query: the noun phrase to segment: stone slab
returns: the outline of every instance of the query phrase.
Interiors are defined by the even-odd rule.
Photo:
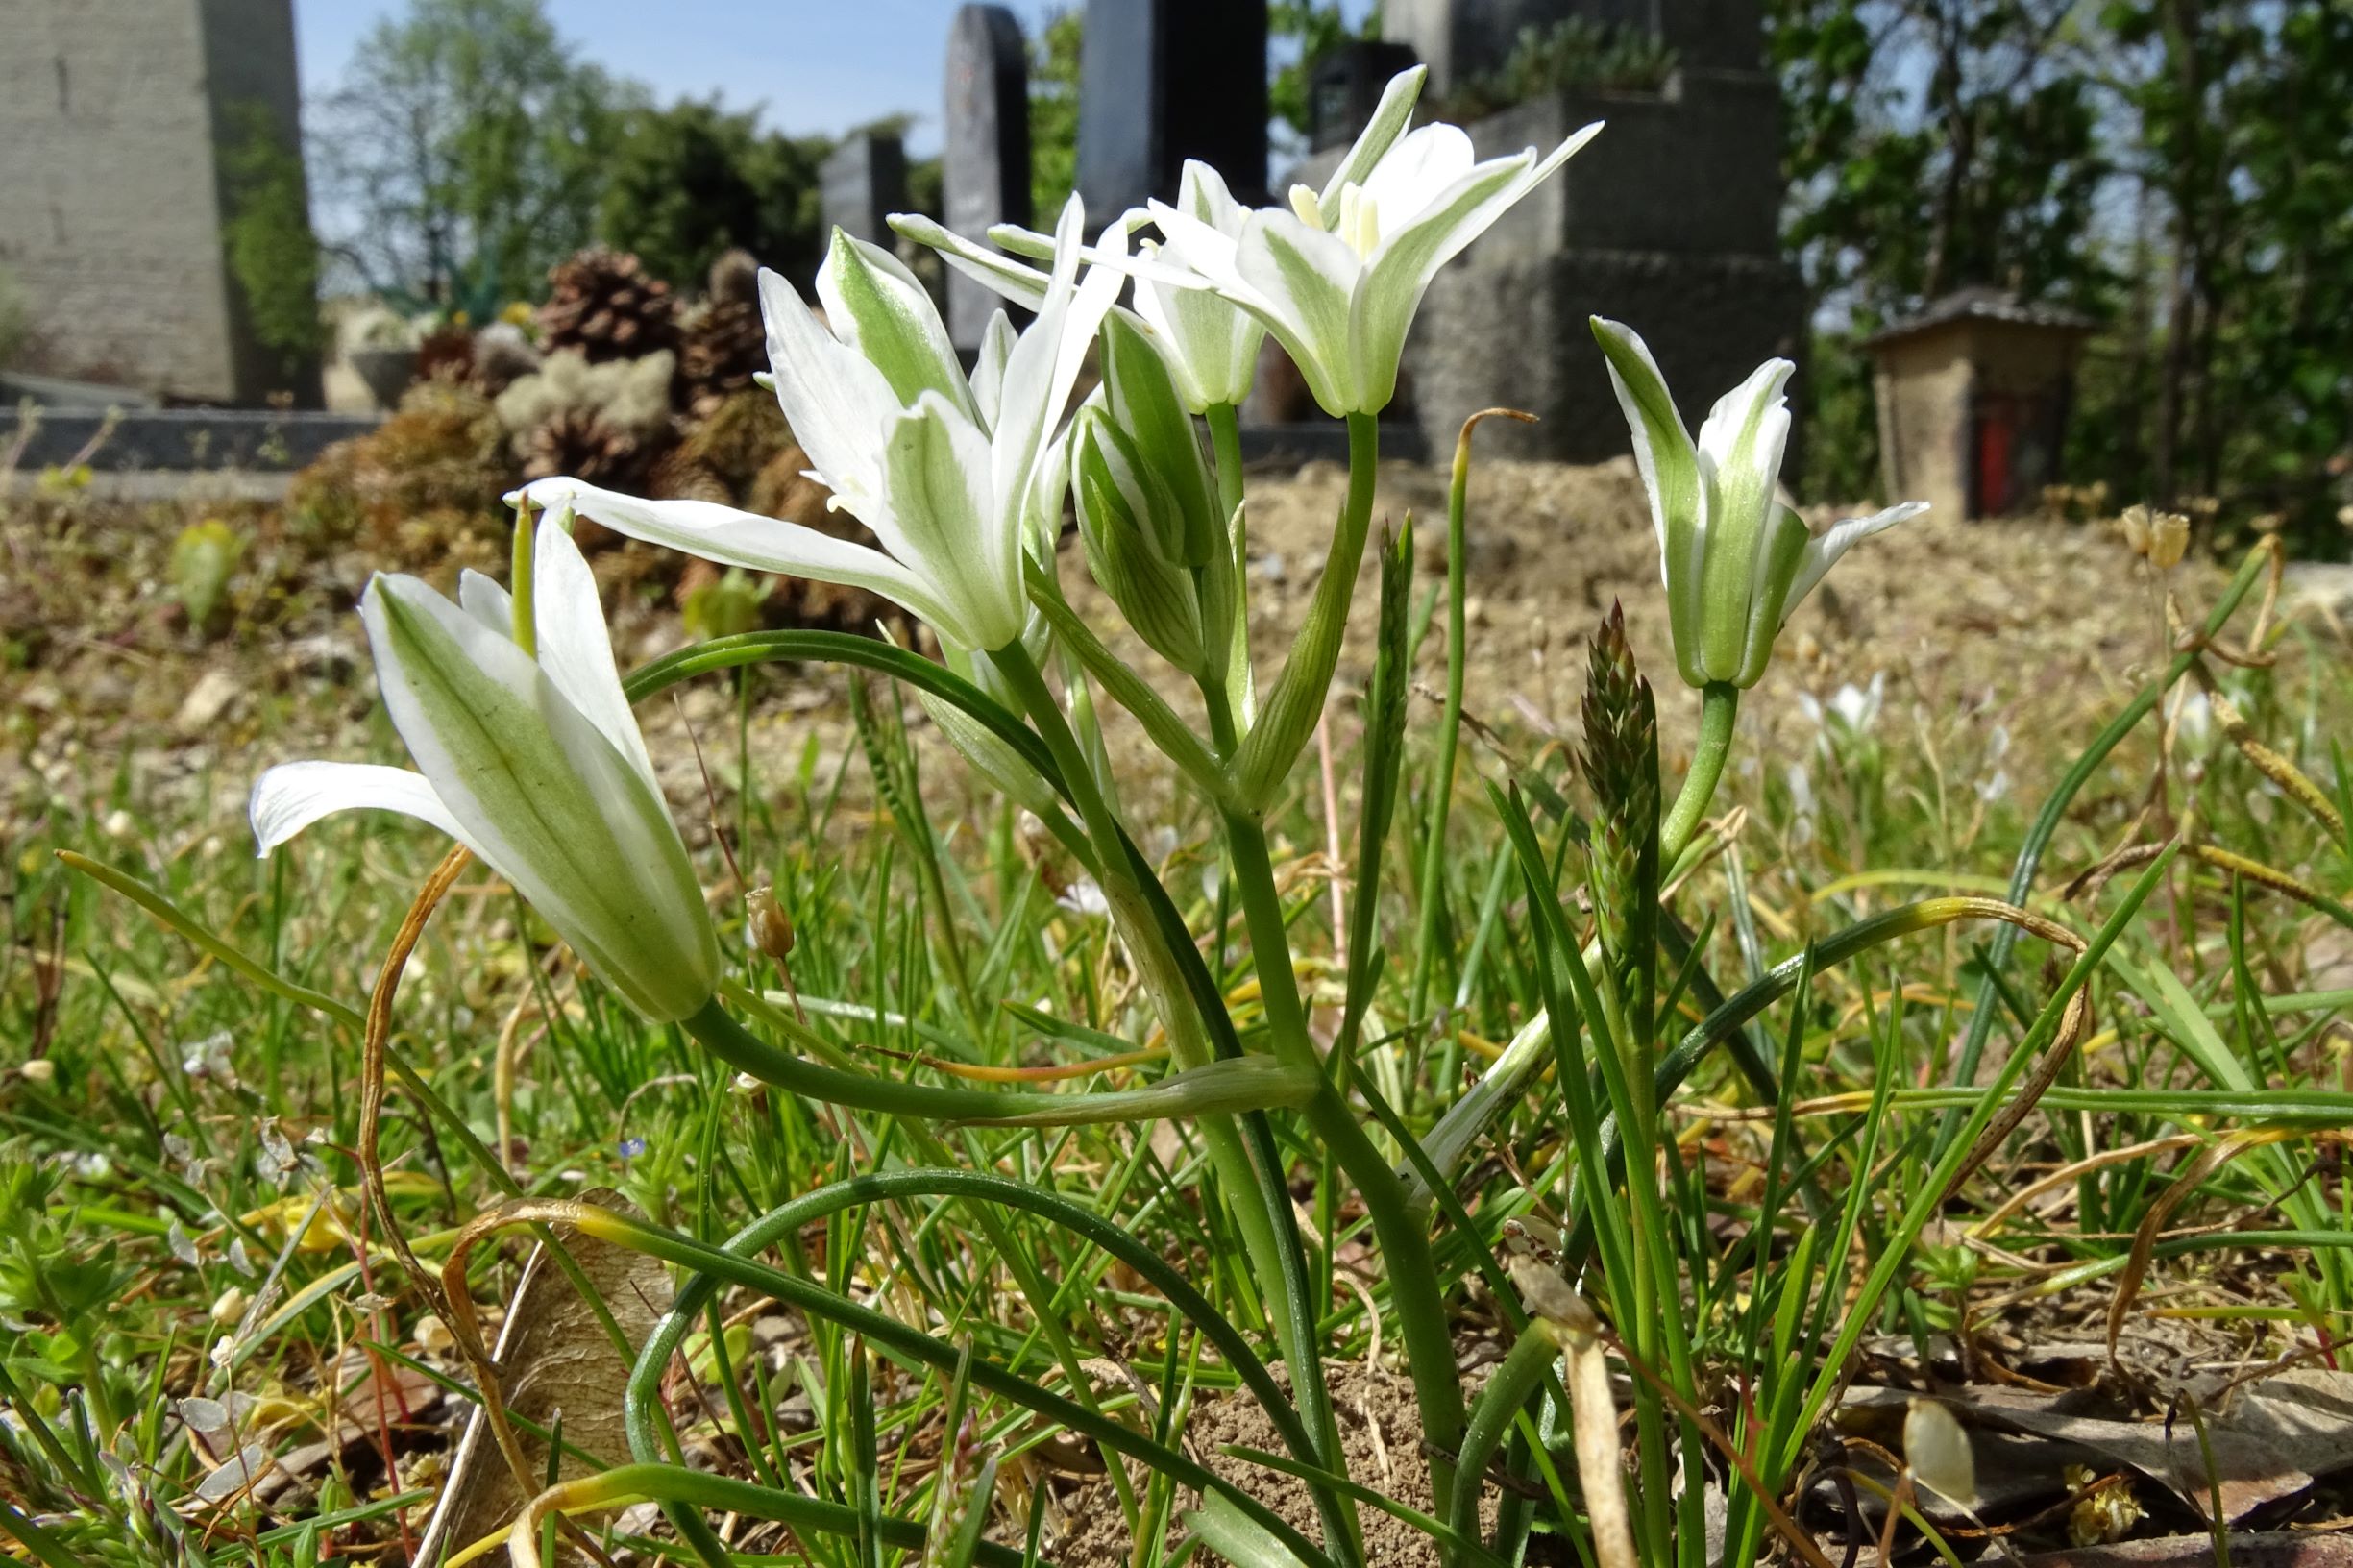
[[[127,410],[86,460],[95,472],[119,474],[162,471],[200,473],[233,471],[289,473],[306,466],[332,443],[372,431],[381,420],[377,415],[242,410]],[[107,415],[86,410],[44,409],[15,467],[22,473],[71,462],[104,429]],[[22,417],[14,408],[0,409],[0,454],[15,449]]]
[[[1195,158],[1219,169],[1238,197],[1249,202],[1263,194],[1267,165],[1266,0],[1088,0],[1082,49],[1077,187],[1097,225],[1151,198],[1174,199],[1185,160]]]
[[[1028,226],[1032,221],[1026,44],[1015,12],[1001,5],[968,4],[958,11],[951,24],[945,75],[943,173],[944,222],[951,231],[986,244],[989,227],[1001,222]],[[999,300],[993,290],[947,268],[947,324],[953,345],[968,353],[976,351]]]

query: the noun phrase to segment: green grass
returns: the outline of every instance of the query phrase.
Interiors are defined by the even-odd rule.
[[[1462,1561],[1515,1560],[1536,1529],[1592,1554],[1548,1313],[1524,1311],[1508,1271],[1527,1250],[1572,1271],[1627,1375],[1642,1559],[1701,1563],[1706,1489],[1728,1495],[1728,1559],[1748,1562],[1772,1544],[1772,1508],[1804,1466],[1866,1336],[1947,1334],[1967,1310],[2024,1312],[2063,1291],[2105,1305],[2132,1270],[2133,1238],[2194,1149],[2117,1155],[2171,1134],[2283,1133],[2213,1168],[2153,1243],[2150,1279],[2195,1290],[2272,1355],[2334,1343],[2353,1314],[2352,1198],[2321,1150],[2353,1115],[2341,1041],[2347,843],[2224,737],[2202,758],[2158,747],[2168,687],[2202,673],[2341,811],[2341,650],[2296,628],[2267,670],[2151,647],[2143,698],[1998,745],[1982,723],[1895,714],[1728,777],[1710,811],[1747,807],[1747,827],[1662,894],[1679,845],[1640,852],[1694,738],[1665,734],[1666,777],[1444,747],[1401,695],[1421,613],[1399,548],[1378,606],[1384,656],[1363,714],[1336,713],[1349,866],[1340,916],[1312,867],[1328,830],[1304,726],[1253,755],[1250,800],[1193,801],[1123,822],[1037,699],[1007,730],[1071,796],[1058,838],[1002,805],[949,811],[945,755],[909,728],[904,659],[870,643],[855,745],[833,765],[754,782],[729,814],[744,882],[705,852],[733,982],[773,1005],[732,1012],[753,1045],[872,1084],[866,1111],[751,1084],[684,1029],[648,1026],[583,974],[506,888],[473,869],[433,917],[401,983],[391,1046],[431,1099],[393,1087],[381,1150],[403,1233],[430,1267],[510,1188],[554,1218],[587,1186],[617,1188],[644,1220],[588,1220],[593,1236],[663,1259],[683,1287],[657,1343],[700,1359],[709,1399],[641,1362],[628,1435],[560,1496],[591,1538],[618,1543],[618,1502],[662,1501],[674,1523],[630,1544],[681,1561],[726,1561],[701,1509],[789,1521],[740,1561],[906,1562],[925,1528],[992,1562],[1036,1555],[1057,1453],[1091,1442],[1145,1564],[1171,1525],[1225,1543],[1274,1530],[1313,1561],[1316,1518],[1251,1523],[1247,1485],[1184,1523],[1217,1457],[1186,1448],[1183,1412],[1212,1400],[1257,1397],[1277,1412],[1281,1468],[1311,1478],[1339,1563],[1374,1477],[1334,1477],[1328,1403],[1286,1394],[1268,1369],[1410,1355],[1427,1419],[1451,1386],[1471,1444],[1516,1482],[1482,1542],[1477,1484],[1441,1491],[1424,1517]],[[211,1475],[180,1401],[223,1401],[243,1441],[283,1456],[316,1440],[355,1370],[414,1359],[466,1398],[472,1374],[421,1321],[433,1303],[360,1219],[361,1034],[355,1021],[410,898],[445,846],[405,821],[340,819],[257,863],[234,822],[88,756],[72,774],[26,791],[9,836],[10,941],[0,963],[0,1530],[26,1561],[300,1564],[415,1540],[429,1510],[436,1443],[356,1410],[362,1435],[267,1505]],[[1307,1067],[1315,1097],[1244,1115],[1018,1129],[923,1118],[906,1087],[1067,1094],[1139,1088],[1233,1050]],[[772,659],[845,652],[842,643],[785,634],[671,659],[639,684],[740,677],[746,712],[769,712]],[[2088,1037],[2017,1132],[1977,1159],[1976,1139],[2036,1067],[2080,991]],[[2183,849],[2134,863],[2074,900],[2064,884],[2126,843],[2159,844],[2183,836],[2287,874],[2295,897]],[[487,1220],[457,1256],[471,1299],[502,1302],[530,1237]],[[249,973],[56,859],[61,849],[120,869],[239,955]],[[742,940],[743,885],[769,884],[797,934],[785,976]],[[1936,894],[2002,889],[2091,944],[2074,954]],[[1080,850],[1170,945],[1161,960],[1121,943],[1088,898]],[[2072,1167],[2059,1205],[2018,1213],[1979,1251],[1958,1238],[2026,1180]],[[712,1327],[758,1295],[793,1324],[779,1354]],[[1457,1379],[1456,1351],[1486,1338],[1509,1355],[1489,1397]],[[2000,769],[2063,781],[2046,801],[1992,788]],[[1194,1040],[1153,1005],[1172,986],[1197,1010]],[[721,1458],[717,1477],[672,1465],[679,1440]],[[1731,1467],[1690,1413],[1703,1407],[1744,1461]],[[1511,1067],[1458,1111],[1502,1042]],[[272,727],[300,755],[301,707]],[[792,1394],[811,1421],[767,1419]]]

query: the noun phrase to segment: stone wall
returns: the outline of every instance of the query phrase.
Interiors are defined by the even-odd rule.
[[[1926,501],[1937,517],[1965,518],[1970,511],[1969,439],[1974,376],[1966,333],[1953,330],[1879,348],[1875,377],[1884,492],[1889,501]]]
[[[252,334],[224,254],[220,150],[251,106],[293,147],[298,114],[291,0],[0,0],[0,263],[27,310],[39,370],[155,390],[179,400],[256,404],[284,380]],[[316,400],[315,369],[307,385],[282,388]]]

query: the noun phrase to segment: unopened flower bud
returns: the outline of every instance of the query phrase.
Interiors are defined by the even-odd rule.
[[[767,956],[781,963],[789,956],[795,946],[796,935],[792,922],[770,886],[763,885],[752,890],[747,899],[747,932],[752,946]]]
[[[1147,645],[1183,671],[1203,671],[1208,647],[1192,575],[1176,551],[1184,548],[1182,510],[1166,481],[1131,434],[1098,407],[1083,411],[1073,441],[1072,482],[1083,548],[1092,576]]]

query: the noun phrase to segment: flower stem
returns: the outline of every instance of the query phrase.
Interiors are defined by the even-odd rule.
[[[1099,879],[1117,928],[1142,974],[1171,1041],[1171,1054],[1182,1067],[1209,1060],[1204,1025],[1188,1000],[1180,973],[1130,871],[1119,826],[1098,789],[1060,706],[1035,662],[1017,640],[990,656],[1028,712],[1060,770],[1090,835],[1096,844]],[[1297,1257],[1287,1257],[1281,1226],[1291,1226],[1288,1253],[1298,1252],[1288,1192],[1280,1187],[1279,1172],[1260,1172],[1238,1125],[1231,1115],[1204,1115],[1199,1121],[1229,1212],[1241,1235],[1294,1386],[1302,1417],[1328,1462],[1337,1462],[1340,1441],[1327,1388],[1322,1384],[1319,1350],[1310,1335],[1315,1315],[1294,1297],[1293,1279],[1305,1281]]]
[[[1237,406],[1229,403],[1210,405],[1205,416],[1211,430],[1213,449],[1215,459],[1219,502],[1224,521],[1229,522],[1245,498]]]
[[[1670,872],[1694,838],[1718,785],[1729,754],[1740,698],[1739,689],[1728,682],[1711,682],[1703,689],[1703,710],[1694,757],[1681,789],[1660,829],[1659,867]]]
[[[1279,1060],[1316,1068],[1321,1088],[1302,1110],[1311,1129],[1357,1188],[1374,1226],[1406,1347],[1427,1441],[1434,1451],[1429,1464],[1434,1496],[1450,1497],[1455,1469],[1450,1458],[1458,1445],[1465,1417],[1451,1332],[1425,1225],[1410,1203],[1408,1188],[1380,1154],[1321,1069],[1297,987],[1285,920],[1262,829],[1257,819],[1230,810],[1224,820],[1235,880],[1240,892],[1273,1051]]]

